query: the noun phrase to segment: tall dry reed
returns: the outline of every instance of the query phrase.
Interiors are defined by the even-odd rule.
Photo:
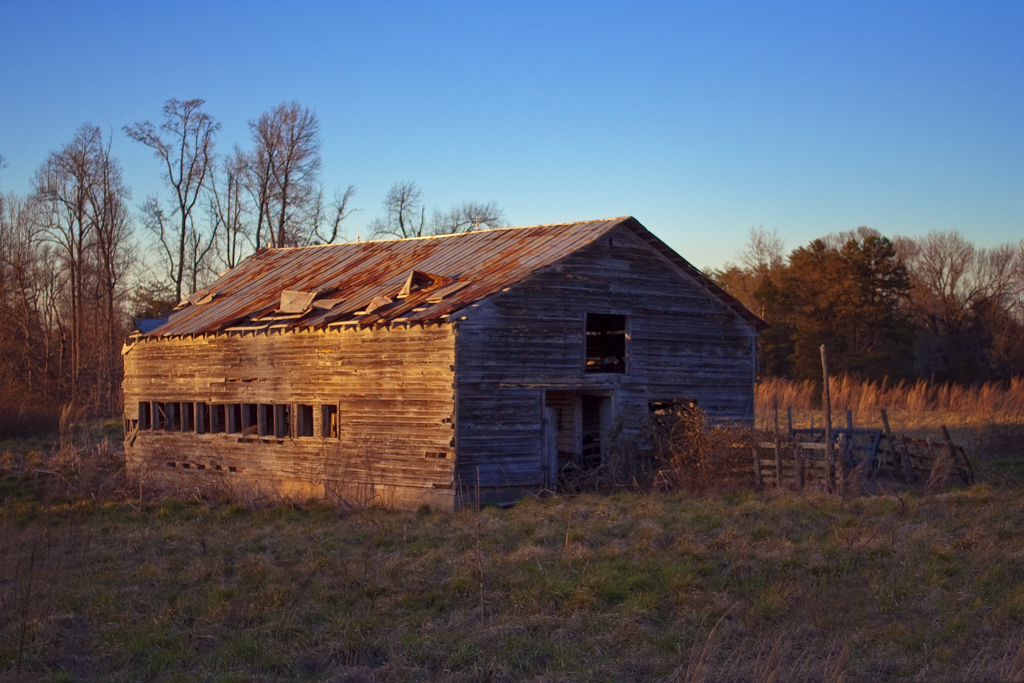
[[[969,386],[920,380],[914,382],[866,381],[850,376],[830,378],[829,384],[834,424],[842,423],[846,411],[852,411],[855,424],[879,424],[880,409],[886,409],[890,420],[904,429],[922,429],[944,424],[974,427],[997,424],[1024,424],[1024,378],[1016,377],[1006,383],[989,383]],[[786,407],[791,407],[796,414],[797,426],[805,426],[810,417],[821,414],[821,388],[814,382],[771,378],[762,381],[756,388],[755,403],[758,425],[767,428],[772,426],[774,419],[774,407],[776,399],[784,425]]]

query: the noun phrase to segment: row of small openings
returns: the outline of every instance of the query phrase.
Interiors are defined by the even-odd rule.
[[[282,439],[291,438],[314,437],[314,406],[309,404],[281,404],[247,403],[213,404],[198,402],[141,401],[138,405],[138,429],[143,430],[186,432],[200,434],[217,434],[222,433]],[[321,414],[321,437],[326,438],[339,438],[338,405],[321,404],[320,408]]]
[[[206,464],[187,462],[181,462],[167,461],[166,463],[167,467],[174,468],[204,470],[208,468]],[[209,469],[217,471],[226,471],[234,473],[243,471],[242,469],[234,466],[210,465]]]

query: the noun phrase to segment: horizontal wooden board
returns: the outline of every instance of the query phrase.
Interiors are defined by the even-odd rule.
[[[134,471],[163,476],[219,476],[218,481],[273,482],[299,491],[305,483],[319,491],[389,486],[398,491],[449,490],[454,480],[454,338],[450,325],[383,330],[358,329],[295,334],[231,336],[147,341],[134,345],[125,356],[125,413],[128,420],[138,420],[139,403],[156,401],[219,404],[260,404],[311,405],[314,437],[258,438],[254,435],[139,430],[126,441],[129,465]],[[333,406],[338,418],[338,437],[323,438],[322,406]]]

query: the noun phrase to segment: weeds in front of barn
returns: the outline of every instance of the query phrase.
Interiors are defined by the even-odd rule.
[[[0,484],[0,677],[46,680],[406,681],[631,680],[1012,680],[1024,675],[1024,536],[1024,491],[1005,478],[936,495],[896,488],[876,497],[843,497],[719,487],[690,472],[660,492],[527,498],[511,509],[401,512],[227,497],[215,490],[164,492],[140,487],[124,475],[123,459],[104,430],[93,428],[73,436],[74,451],[44,442],[3,444]],[[676,466],[689,467],[700,452],[682,448]]]
[[[258,506],[199,496],[190,500],[138,497],[126,487],[119,496],[43,496],[16,478],[5,490],[0,527],[5,549],[0,559],[0,668],[5,676],[50,680],[424,681],[621,680],[1008,680],[1024,672],[1024,570],[1017,559],[1024,548],[1024,493],[988,484],[927,497],[915,492],[847,499],[736,491],[711,495],[634,493],[528,498],[512,508],[467,509],[455,513],[340,509],[319,504]]]

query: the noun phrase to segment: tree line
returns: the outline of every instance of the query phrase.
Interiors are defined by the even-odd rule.
[[[148,120],[126,125],[119,131],[130,140],[151,149],[165,190],[134,204],[120,164],[111,151],[114,137],[90,122],[82,125],[71,140],[49,154],[32,176],[32,189],[26,196],[0,192],[0,350],[0,436],[35,431],[53,424],[61,406],[69,405],[76,416],[116,415],[120,412],[121,346],[135,319],[157,316],[261,248],[300,246],[344,240],[356,193],[354,184],[328,193],[323,183],[320,126],[316,113],[296,102],[281,103],[248,122],[249,146],[222,153],[216,148],[221,124],[205,111],[203,99],[169,99],[155,123]],[[409,237],[505,226],[504,211],[496,202],[468,202],[428,214],[421,190],[414,182],[395,182],[383,200],[380,215],[370,223],[369,238]]]
[[[135,319],[159,315],[262,247],[285,247],[334,242],[346,238],[346,222],[354,212],[355,185],[328,191],[323,184],[320,128],[316,113],[296,102],[281,103],[248,122],[249,147],[217,152],[218,122],[205,111],[203,99],[166,101],[158,119],[124,125],[119,134],[151,150],[165,190],[134,204],[120,164],[112,152],[113,137],[89,122],[81,126],[70,141],[48,155],[33,175],[31,193],[0,195],[0,437],[36,422],[51,424],[60,406],[70,405],[78,415],[115,415],[120,412],[121,346]],[[956,232],[936,232],[921,238],[888,237],[864,227],[851,232],[825,236],[786,254],[777,233],[755,228],[738,261],[708,274],[771,325],[759,338],[762,375],[800,379],[819,377],[819,345],[829,346],[831,370],[867,378],[925,378],[966,383],[1006,379],[1024,372],[1024,242],[981,249]],[[429,212],[420,188],[413,182],[393,183],[365,237],[411,237],[504,226],[504,212],[496,202],[470,202]]]
[[[865,226],[853,231],[825,236],[785,254],[783,242],[776,232],[752,228],[746,247],[740,252],[738,262],[710,272],[711,278],[771,325],[759,338],[761,375],[797,379],[821,379],[820,344],[828,347],[830,372],[868,379],[924,379],[965,384],[1005,380],[1024,375],[1024,241],[980,248],[957,232],[933,232],[920,238],[887,237]]]

